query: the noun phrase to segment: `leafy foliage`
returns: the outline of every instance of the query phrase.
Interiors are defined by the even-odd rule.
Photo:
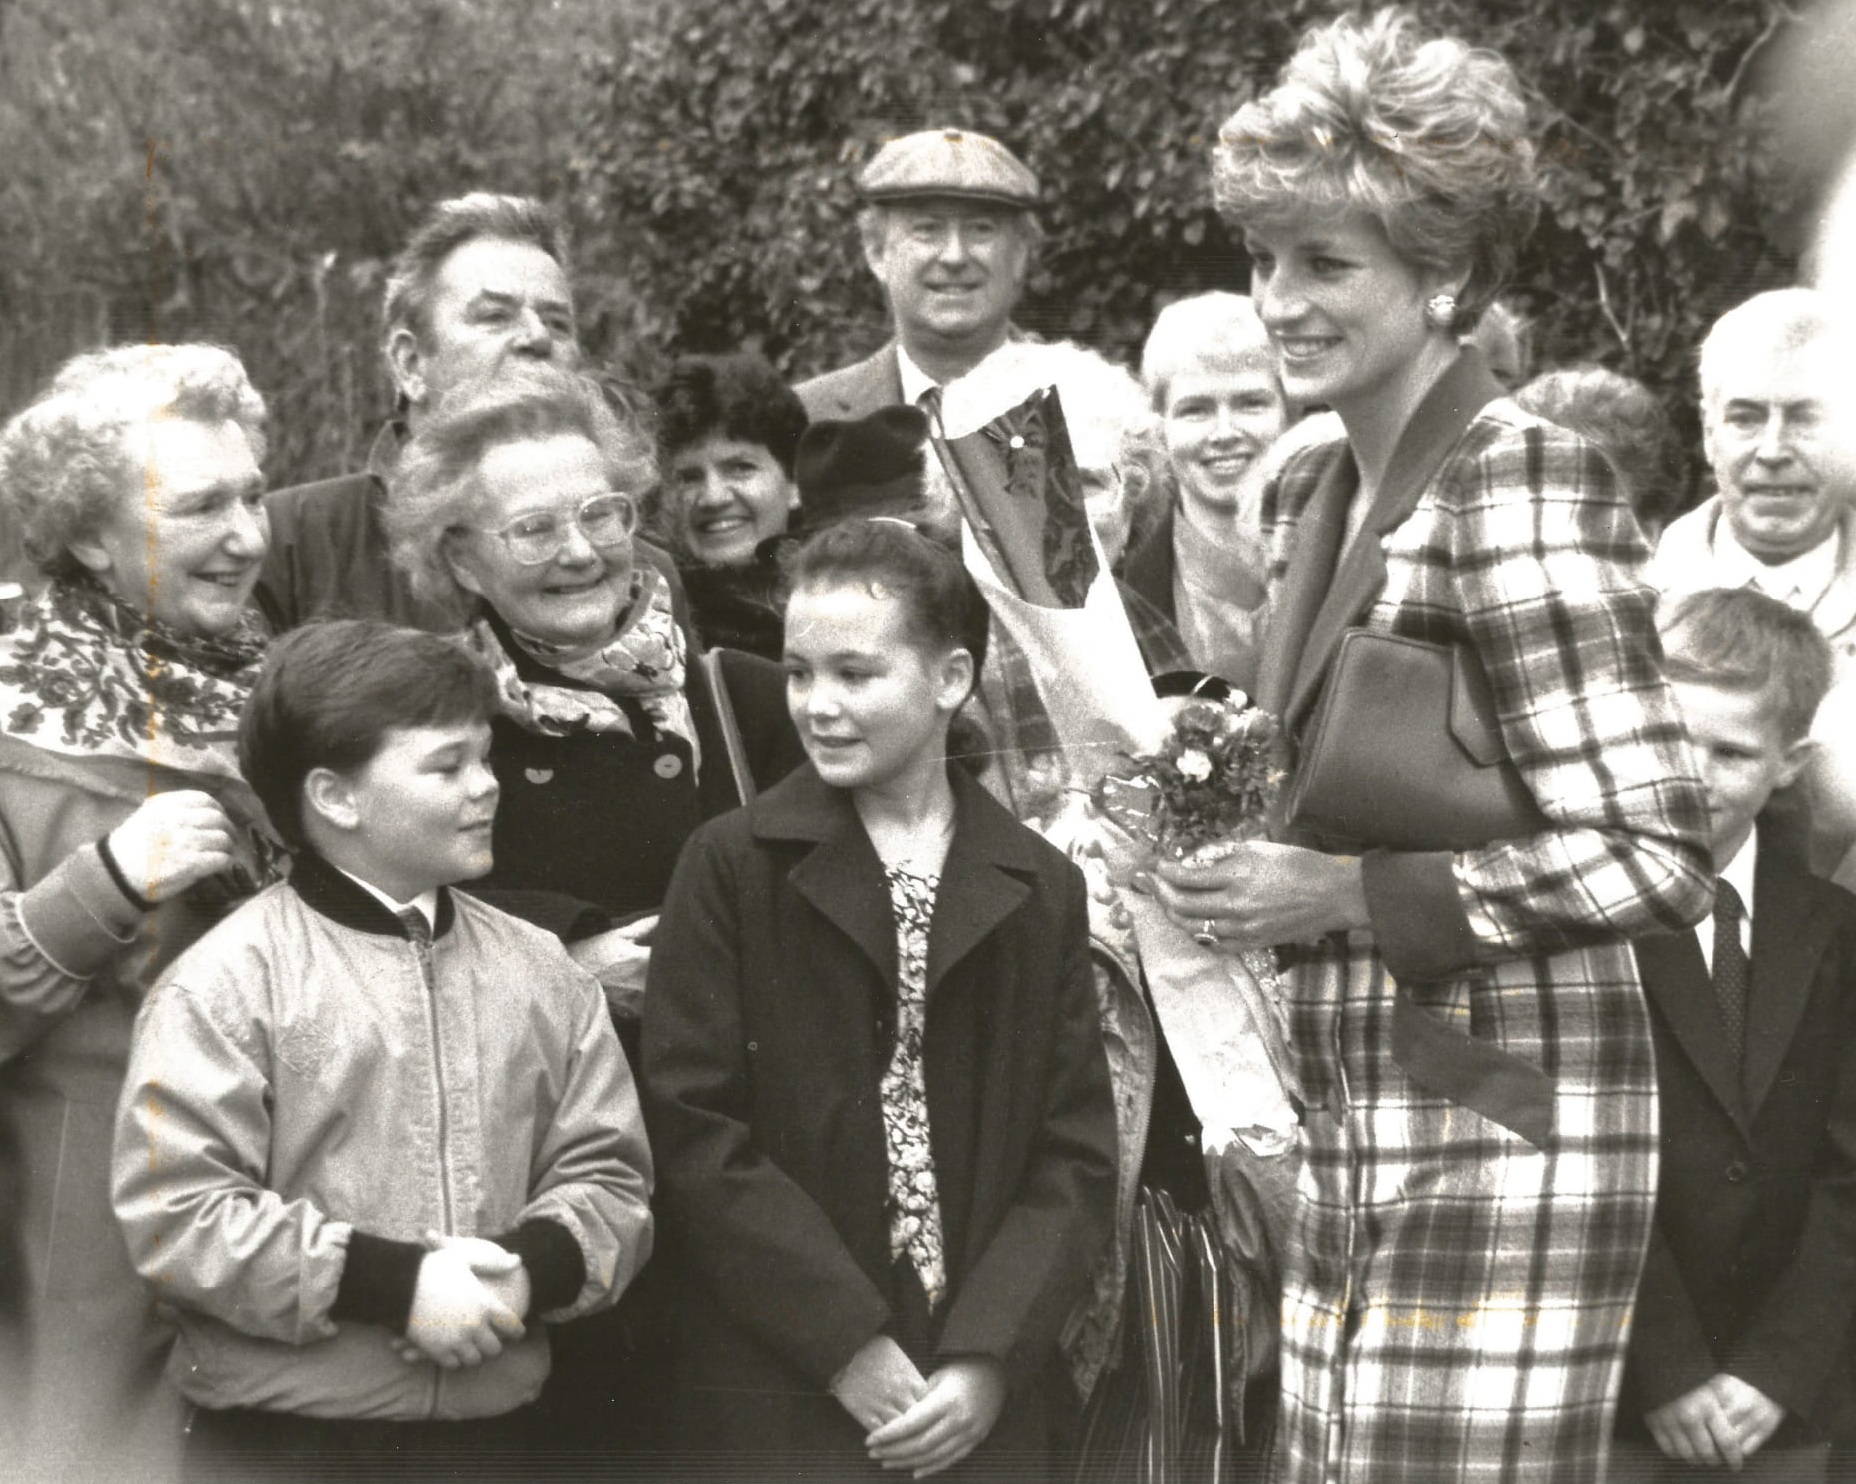
[[[619,23],[598,0],[530,7],[489,0],[323,0],[296,4],[254,0],[14,0],[4,17],[0,134],[9,167],[0,178],[0,306],[14,351],[0,377],[0,409],[11,408],[69,352],[95,341],[208,337],[234,346],[272,406],[274,481],[334,473],[360,464],[372,423],[390,406],[390,389],[376,345],[384,263],[433,199],[479,186],[560,195],[561,119],[582,77],[576,59],[589,45],[614,46]]]
[[[1273,76],[1303,30],[1338,7],[1295,0],[1212,6],[1195,0],[989,0],[845,0],[830,8],[787,0],[683,0],[670,24],[597,70],[607,105],[589,114],[574,161],[575,202],[650,309],[649,337],[707,347],[755,341],[797,375],[865,354],[883,334],[880,300],[857,250],[851,175],[886,136],[945,121],[991,131],[1015,146],[1045,181],[1047,245],[1020,317],[1033,330],[1077,338],[1129,360],[1163,302],[1204,288],[1242,286],[1248,269],[1241,247],[1210,206],[1209,151],[1219,122]],[[1545,361],[1595,360],[1644,379],[1676,408],[1688,408],[1693,347],[1720,309],[1793,273],[1785,190],[1774,167],[1755,81],[1759,56],[1787,13],[1771,0],[1449,0],[1425,7],[1430,22],[1502,51],[1537,91],[1551,196],[1513,297],[1535,321]]]
[[[356,466],[389,390],[374,346],[383,263],[432,200],[478,186],[538,193],[565,203],[577,229],[583,325],[594,354],[641,370],[665,351],[757,344],[795,375],[846,362],[882,338],[884,311],[856,243],[851,175],[885,136],[944,121],[997,133],[1021,152],[1045,181],[1047,241],[1020,318],[1130,360],[1159,305],[1179,294],[1245,282],[1243,251],[1209,205],[1209,148],[1220,120],[1272,76],[1302,31],[1337,8],[1327,0],[568,0],[162,0],[0,0],[0,304],[11,354],[0,361],[0,412],[72,349],[102,340],[209,334],[238,348],[275,409],[274,481],[313,477]],[[1793,273],[1796,205],[1767,144],[1762,65],[1788,19],[1782,0],[1428,0],[1426,20],[1502,50],[1537,91],[1551,176],[1549,206],[1514,290],[1547,362],[1593,359],[1643,378],[1686,415],[1694,345],[1722,307]]]

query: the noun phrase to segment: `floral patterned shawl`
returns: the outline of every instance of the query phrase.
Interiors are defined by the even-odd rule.
[[[233,634],[216,638],[184,637],[152,620],[86,577],[55,582],[26,612],[20,629],[0,637],[0,735],[64,757],[116,757],[229,780],[238,778],[235,744],[239,715],[257,671],[264,640],[255,619],[247,618]]]
[[[692,715],[684,691],[687,672],[685,636],[675,617],[669,584],[656,569],[642,564],[634,569],[631,599],[614,636],[589,653],[573,654],[499,625],[488,616],[478,616],[468,631],[469,643],[494,672],[503,713],[531,731],[558,736],[581,730],[632,734],[634,728],[617,698],[629,698],[640,705],[654,728],[686,740],[695,756],[698,744]],[[514,646],[539,665],[578,685],[553,685],[523,677],[509,647]]]

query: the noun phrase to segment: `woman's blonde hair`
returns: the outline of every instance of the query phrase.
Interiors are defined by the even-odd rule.
[[[1173,302],[1159,312],[1143,346],[1140,365],[1142,381],[1150,395],[1154,412],[1164,414],[1170,380],[1183,369],[1203,364],[1260,366],[1277,379],[1273,348],[1252,300],[1246,295],[1211,290]]]
[[[1221,128],[1213,159],[1214,194],[1220,212],[1239,225],[1254,225],[1306,213],[1364,211],[1380,221],[1395,252],[1415,266],[1448,272],[1469,269],[1452,330],[1468,331],[1508,278],[1538,211],[1537,172],[1525,101],[1515,73],[1501,56],[1451,38],[1424,36],[1411,16],[1394,7],[1361,19],[1345,16],[1306,34],[1272,91],[1238,109]]]

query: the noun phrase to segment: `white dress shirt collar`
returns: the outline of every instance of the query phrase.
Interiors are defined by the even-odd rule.
[[[1742,949],[1750,955],[1753,917],[1755,912],[1754,889],[1758,832],[1756,827],[1736,854],[1718,874],[1718,878],[1734,888],[1745,908],[1745,914],[1739,925]],[[1697,934],[1710,974],[1713,970],[1713,916],[1698,926]]]
[[[424,918],[429,930],[435,928],[437,901],[437,888],[431,888],[404,902],[397,901],[370,883],[340,867],[335,867],[345,876],[377,900],[397,917],[408,907],[418,910]]]
[[[1809,611],[1824,597],[1839,571],[1842,542],[1841,526],[1808,551],[1781,563],[1767,564],[1743,548],[1724,512],[1715,531],[1715,550],[1723,586],[1736,587],[1749,586],[1796,609]]]
[[[937,389],[940,385],[914,362],[898,339],[896,346],[897,362],[903,402],[912,405],[919,405],[921,395],[931,389]]]

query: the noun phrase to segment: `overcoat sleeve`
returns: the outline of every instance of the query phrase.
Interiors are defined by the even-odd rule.
[[[1378,948],[1395,976],[1420,980],[1448,977],[1471,966],[1680,929],[1701,917],[1709,901],[1706,799],[1661,667],[1651,592],[1639,578],[1647,550],[1609,465],[1591,444],[1549,424],[1480,418],[1444,466],[1416,519],[1388,535],[1388,565],[1411,563],[1410,589],[1394,596],[1405,612],[1435,614],[1474,650],[1488,676],[1507,750],[1550,825],[1540,833],[1460,853],[1370,851],[1363,868],[1371,922]],[[1421,548],[1400,542],[1415,524],[1422,532]]]
[[[81,845],[37,882],[26,881],[27,869],[4,821],[0,821],[0,1064],[17,1055],[78,1006],[94,977],[132,945],[143,914],[112,882],[95,844]]]
[[[843,1243],[826,1212],[757,1145],[752,1130],[753,1100],[740,997],[742,976],[751,970],[741,955],[739,894],[744,888],[714,825],[694,834],[676,869],[654,940],[645,1001],[642,1066],[647,1121],[657,1158],[661,1197],[678,1228],[684,1259],[731,1320],[824,1388],[890,1318],[889,1304]]]
[[[1674,1255],[1658,1221],[1653,1228],[1637,1296],[1628,1349],[1622,1407],[1641,1416],[1696,1389],[1717,1373],[1712,1350]]]
[[[940,1355],[981,1354],[1001,1362],[1015,1388],[1047,1363],[1065,1319],[1082,1294],[1113,1219],[1117,1165],[1114,1105],[1089,954],[1087,897],[1081,872],[1066,863],[1062,925],[1055,949],[1061,953],[1054,1045],[1042,1108],[1040,1137],[1021,1192],[977,1264],[957,1289],[937,1350]]]

